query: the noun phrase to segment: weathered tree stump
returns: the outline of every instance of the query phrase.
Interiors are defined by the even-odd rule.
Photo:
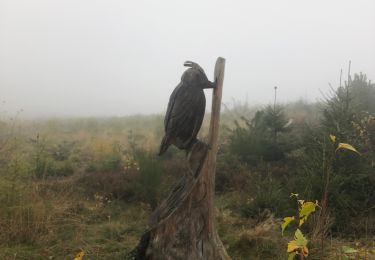
[[[199,141],[192,148],[188,155],[188,161],[190,168],[190,172],[186,173],[167,198],[159,206],[153,213],[150,222],[150,228],[143,236],[138,246],[129,256],[129,258],[136,259],[200,259],[211,260],[230,259],[219,237],[215,228],[215,211],[214,202],[216,159],[218,147],[218,138],[221,102],[225,63],[225,59],[219,57],[216,62],[214,76],[217,81],[217,85],[213,92],[211,117],[208,144]]]

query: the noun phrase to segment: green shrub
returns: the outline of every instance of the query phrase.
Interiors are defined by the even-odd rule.
[[[139,164],[139,180],[138,187],[141,197],[143,197],[146,202],[149,203],[152,208],[155,208],[160,199],[162,184],[163,168],[158,158],[154,155],[148,154],[150,153],[137,153],[136,158]]]
[[[252,174],[248,182],[247,193],[248,198],[245,204],[241,207],[242,215],[245,217],[249,217],[253,218],[258,217],[265,211],[269,211],[278,216],[282,216],[285,212],[289,205],[288,200],[287,202],[288,195],[280,181],[270,175],[266,176],[262,176],[261,174]]]
[[[229,136],[229,151],[239,156],[240,159],[245,162],[252,165],[256,165],[262,161],[268,161],[268,162],[281,160],[285,158],[285,152],[286,152],[284,143],[280,141],[279,135],[284,132],[289,131],[289,127],[286,127],[287,123],[286,117],[281,107],[273,108],[269,106],[262,110],[257,111],[253,119],[249,120],[243,117],[241,123],[235,121],[235,127]]]

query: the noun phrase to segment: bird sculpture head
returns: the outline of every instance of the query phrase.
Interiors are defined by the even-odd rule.
[[[214,88],[215,86],[214,82],[209,81],[204,71],[201,67],[201,66],[194,62],[190,61],[186,61],[183,65],[190,68],[183,73],[182,78],[181,77],[182,82],[187,83],[190,85],[200,87],[204,89],[205,88]]]

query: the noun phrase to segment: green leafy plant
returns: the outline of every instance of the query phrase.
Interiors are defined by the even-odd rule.
[[[288,256],[288,260],[292,260],[298,255],[300,259],[304,259],[308,256],[309,252],[307,245],[308,241],[300,229],[307,220],[310,215],[315,212],[317,207],[319,207],[318,202],[314,202],[306,201],[298,199],[298,194],[291,193],[291,197],[295,197],[297,200],[298,208],[298,212],[297,216],[293,216],[285,217],[284,221],[281,225],[282,233],[283,234],[285,229],[290,223],[295,222],[297,226],[296,230],[294,234],[294,239],[288,242],[287,250]]]

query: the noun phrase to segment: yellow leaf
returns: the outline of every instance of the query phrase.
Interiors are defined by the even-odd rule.
[[[299,223],[299,227],[303,225],[303,224],[306,220],[308,218],[304,217],[300,219]]]
[[[328,135],[330,136],[331,141],[335,143],[336,141],[336,136],[332,134]]]
[[[82,260],[84,255],[85,255],[85,253],[82,249],[81,252],[78,253],[74,259],[75,260]]]
[[[296,240],[293,240],[288,242],[287,252],[290,253],[295,251],[299,249],[299,245],[298,247]]]
[[[298,198],[299,194],[295,193],[291,193],[290,197],[294,197]]]
[[[304,256],[308,256],[309,252],[307,246],[307,241],[304,237],[302,233],[298,228],[295,234],[295,239],[291,241],[288,242],[288,246],[287,251],[289,254],[295,252],[297,252],[303,254]]]
[[[339,143],[337,149],[336,147],[336,151],[340,149],[345,149],[350,150],[359,154],[359,153],[354,147],[349,144],[345,143]]]
[[[306,258],[308,256],[309,252],[308,248],[305,246],[302,248],[302,253]]]
[[[295,233],[295,241],[296,245],[300,246],[301,247],[306,246],[308,242],[308,240],[304,237],[302,232],[298,229],[297,229]]]
[[[285,217],[284,219],[284,223],[281,224],[282,232],[283,235],[283,232],[285,229],[290,223],[292,221],[296,218],[293,217]]]
[[[300,219],[299,226],[300,226],[307,220],[308,216],[316,210],[317,203],[311,202],[303,202],[300,212],[299,211]]]

